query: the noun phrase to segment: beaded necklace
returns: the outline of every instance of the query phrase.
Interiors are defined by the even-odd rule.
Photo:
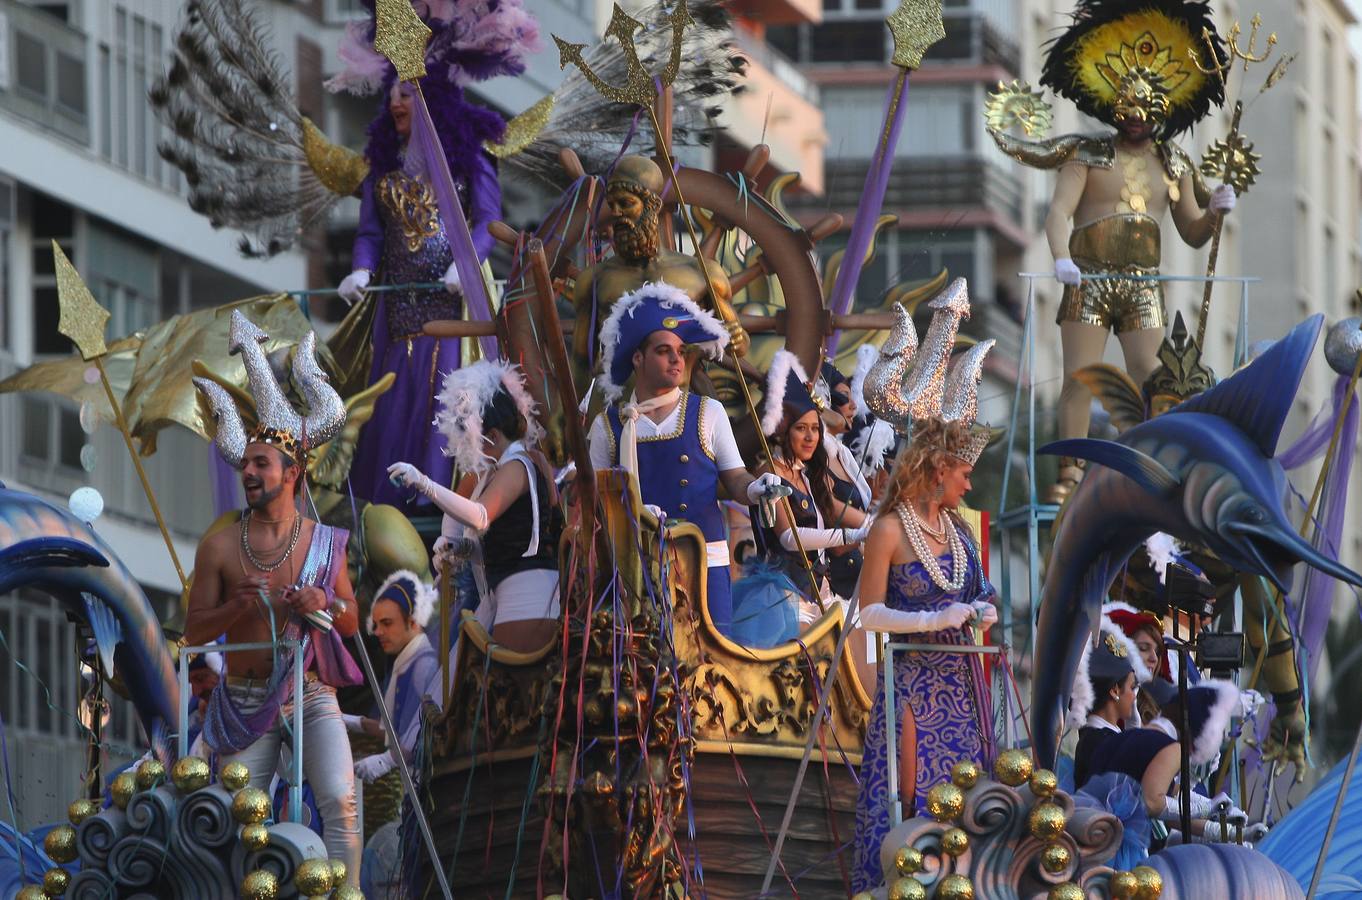
[[[284,563],[288,561],[298,542],[301,532],[301,515],[295,515],[289,540],[282,556],[272,563],[267,563],[259,559],[255,554],[249,540],[249,525],[252,512],[248,509],[241,519],[240,533],[241,545],[246,556],[255,568],[264,573],[270,573],[280,568]]]
[[[939,588],[948,593],[958,593],[963,587],[968,566],[965,561],[963,543],[956,528],[948,516],[945,520],[946,542],[952,557],[952,577],[947,579],[935,554],[927,543],[921,524],[916,514],[906,503],[900,502],[896,507],[899,518],[911,545],[932,582]]]

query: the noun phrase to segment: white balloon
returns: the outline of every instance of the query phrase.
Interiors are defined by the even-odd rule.
[[[102,513],[104,506],[104,501],[99,491],[95,488],[86,486],[79,488],[72,492],[68,501],[68,506],[72,514],[88,524],[92,524]]]

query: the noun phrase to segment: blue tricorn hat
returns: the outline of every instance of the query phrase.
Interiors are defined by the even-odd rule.
[[[653,332],[666,330],[675,333],[684,343],[699,347],[714,359],[720,358],[730,336],[723,324],[712,314],[702,309],[680,289],[664,282],[651,282],[618,298],[600,330],[600,340],[605,363],[602,388],[607,398],[614,399],[622,394],[624,384],[633,372],[633,354]]]
[[[760,424],[765,435],[772,436],[778,431],[783,423],[788,424],[806,413],[820,409],[811,392],[809,378],[796,356],[788,350],[778,350],[767,373],[767,381],[762,403],[763,410]]]

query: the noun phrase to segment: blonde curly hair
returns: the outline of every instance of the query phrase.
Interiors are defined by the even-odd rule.
[[[954,466],[967,464],[950,449],[963,446],[969,442],[971,425],[963,421],[944,422],[934,418],[915,422],[911,441],[902,448],[895,460],[888,490],[885,508],[890,508],[907,499],[928,496],[940,473]]]

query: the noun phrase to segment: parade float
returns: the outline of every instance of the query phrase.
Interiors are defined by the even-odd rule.
[[[733,640],[708,607],[706,534],[644,503],[647,484],[626,468],[592,466],[586,429],[601,406],[599,337],[614,303],[660,280],[680,290],[732,334],[727,356],[685,362],[689,388],[722,400],[746,457],[773,461],[753,393],[782,349],[808,372],[867,359],[875,413],[908,443],[925,417],[972,422],[987,345],[956,334],[969,309],[967,287],[942,273],[852,312],[853,289],[873,250],[912,73],[942,31],[939,4],[904,2],[887,21],[897,47],[883,130],[845,250],[819,263],[818,242],[843,228],[837,215],[803,227],[783,205],[797,172],[757,185],[769,153],[758,145],[734,173],[677,165],[673,146],[704,134],[703,106],[742,81],[718,5],[650,7],[632,17],[616,6],[603,42],[590,48],[556,39],[565,86],[507,124],[461,99],[468,81],[515,72],[534,39],[533,21],[519,5],[381,2],[351,32],[337,86],[405,98],[412,136],[397,167],[378,126],[364,155],[330,144],[299,110],[248,6],[237,0],[191,3],[170,72],[149,98],[175,134],[162,153],[187,175],[193,206],[217,225],[246,231],[245,252],[280,253],[340,196],[364,195],[378,242],[341,287],[360,299],[332,337],[320,342],[296,299],[281,293],[177,317],[105,346],[103,314],[64,255],[58,262],[63,325],[80,358],[38,364],[0,386],[81,396],[98,385],[132,451],[152,454],[158,429],[178,424],[223,447],[270,428],[307,432],[325,405],[339,421],[303,453],[312,516],[349,533],[346,554],[358,601],[371,607],[394,571],[430,576],[430,515],[357,471],[428,452],[393,444],[397,421],[430,438],[403,354],[423,360],[416,382],[478,357],[515,362],[546,433],[540,449],[562,479],[556,635],[535,649],[508,649],[460,600],[453,566],[437,575],[439,681],[421,706],[418,748],[387,784],[406,798],[364,864],[388,869],[369,896],[646,897],[851,897],[861,769],[872,713],[893,701],[848,648],[865,646],[853,603],[825,602],[792,638],[759,649]],[[883,885],[858,898],[1296,897],[1319,878],[1333,837],[1342,866],[1355,865],[1353,827],[1340,818],[1357,753],[1256,849],[1239,840],[1173,845],[1117,869],[1139,818],[1113,801],[1064,789],[1055,773],[1065,712],[1116,581],[1145,610],[1174,602],[1128,560],[1158,531],[1193,548],[1222,598],[1242,589],[1248,639],[1277,709],[1262,754],[1304,765],[1297,628],[1271,611],[1291,595],[1294,565],[1362,586],[1320,539],[1308,541],[1284,504],[1285,469],[1322,452],[1321,492],[1340,509],[1356,435],[1355,390],[1362,357],[1357,320],[1330,327],[1325,352],[1340,381],[1326,424],[1285,453],[1277,444],[1324,324],[1312,317],[1217,384],[1179,318],[1169,338],[1151,314],[1158,254],[1078,229],[1074,269],[1107,286],[1071,302],[1134,302],[1153,341],[1137,366],[1078,366],[1073,383],[1100,396],[1122,433],[1110,442],[1072,434],[1040,451],[1064,456],[1067,482],[1049,556],[1025,560],[1044,591],[1000,602],[1037,615],[1034,642],[961,649],[997,657],[975,689],[992,696],[985,759],[935,761],[948,773],[914,816],[913,791],[890,778],[891,830],[878,848]],[[89,630],[92,663],[135,703],[151,748],[146,759],[102,785],[94,768],[89,792],[41,842],[8,828],[19,897],[357,897],[356,879],[303,820],[297,775],[284,808],[250,784],[250,771],[189,754],[180,707],[184,661],[128,570],[97,535],[88,498],[68,512],[29,495],[0,490],[0,589],[30,586],[56,595]],[[1222,101],[1232,63],[1255,61],[1253,43],[1220,42],[1204,6],[1162,2],[1086,4],[1047,84],[1092,114],[1136,108],[1188,124]],[[989,100],[989,132],[1009,156],[1046,169],[1074,162],[1111,174],[1119,153],[1113,140],[1070,136],[1038,142],[1005,134],[1013,123],[1035,136],[1049,111],[1026,85],[1011,85]],[[1157,144],[1166,205],[1212,202],[1199,170],[1246,190],[1256,173],[1237,109],[1231,134],[1200,170],[1172,142]],[[533,178],[554,201],[537,230],[519,233],[485,213],[491,158],[505,177]],[[1149,179],[1125,169],[1120,226],[1147,244]],[[500,283],[483,274],[492,240],[509,248],[513,264]],[[386,695],[358,638],[370,704]],[[1025,703],[1011,669],[1024,661],[1034,677]],[[465,114],[479,127],[453,135],[450,117]],[[1218,216],[1192,237],[1219,242]],[[378,703],[389,740],[397,741],[391,712]],[[208,535],[243,522],[229,510]],[[932,312],[920,342],[913,313]],[[1306,873],[1305,845],[1322,861]]]

